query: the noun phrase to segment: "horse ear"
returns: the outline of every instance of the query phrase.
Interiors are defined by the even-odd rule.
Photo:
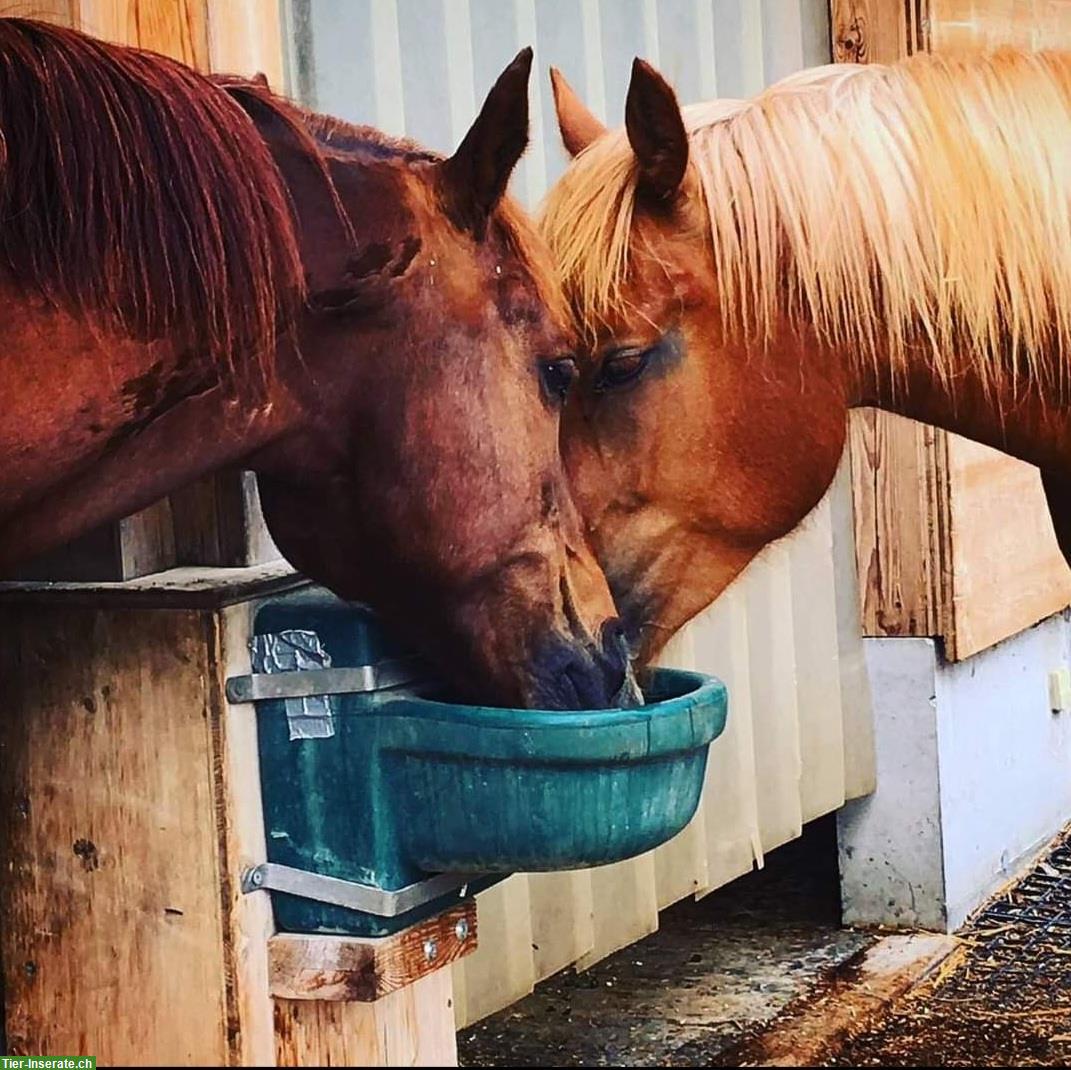
[[[532,48],[522,50],[500,76],[491,89],[478,116],[455,153],[441,164],[442,186],[448,212],[458,225],[480,236],[487,219],[503,195],[514,167],[527,146],[529,129],[528,83],[533,57]]]
[[[565,148],[571,157],[575,157],[606,131],[605,125],[584,105],[563,75],[556,67],[550,67],[550,74],[559,128]]]
[[[265,73],[261,71],[257,71],[250,79],[251,83],[264,89],[270,89],[268,79]]]
[[[626,102],[626,128],[629,141],[637,158],[640,175],[640,187],[659,200],[666,200],[675,194],[684,176],[688,160],[688,140],[677,100],[673,90],[657,71],[643,60],[636,58],[633,63],[632,74]]]

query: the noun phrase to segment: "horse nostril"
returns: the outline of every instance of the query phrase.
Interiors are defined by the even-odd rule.
[[[612,658],[597,649],[558,635],[543,646],[533,665],[535,684],[532,696],[535,705],[555,709],[598,709],[612,706],[625,671],[611,666]]]
[[[604,655],[616,665],[619,663],[623,669],[628,660],[629,651],[625,629],[620,619],[614,618],[603,623],[601,639]]]

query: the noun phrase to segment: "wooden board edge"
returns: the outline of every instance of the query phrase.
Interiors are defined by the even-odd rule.
[[[273,998],[372,1003],[474,952],[478,944],[476,899],[470,898],[450,910],[387,937],[369,938],[312,934],[278,933],[268,940],[269,977]]]

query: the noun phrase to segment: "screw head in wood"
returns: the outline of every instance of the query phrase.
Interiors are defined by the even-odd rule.
[[[460,918],[455,925],[455,935],[460,942],[464,942],[467,938],[469,934],[469,924],[466,918]]]
[[[424,943],[423,948],[426,960],[430,962],[434,961],[437,957],[438,953],[438,945],[436,940],[428,938]]]

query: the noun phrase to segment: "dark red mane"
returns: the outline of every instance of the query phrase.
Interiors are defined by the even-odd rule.
[[[280,325],[297,310],[303,297],[303,274],[286,186],[257,127],[230,92],[182,64],[156,54],[108,44],[69,30],[24,19],[1,19],[0,24],[0,265],[16,283],[103,325],[136,337],[174,337],[226,371],[243,359],[269,361]],[[279,101],[279,115],[290,123],[287,106]]]

